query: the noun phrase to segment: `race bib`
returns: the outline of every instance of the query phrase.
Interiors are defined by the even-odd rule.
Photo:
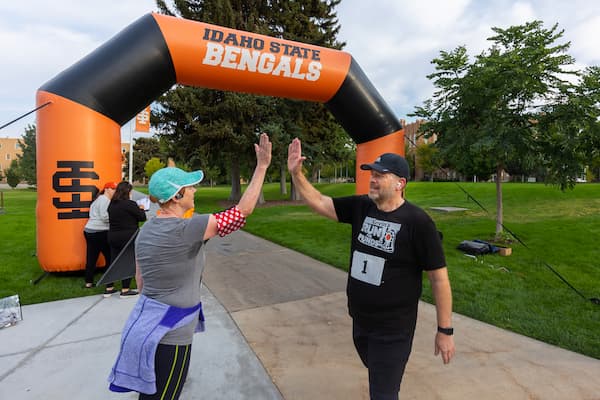
[[[354,251],[352,256],[351,277],[369,284],[380,286],[384,268],[384,265],[386,260],[383,258],[368,254],[363,253],[358,251]]]

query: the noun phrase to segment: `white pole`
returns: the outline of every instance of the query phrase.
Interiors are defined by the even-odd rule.
[[[133,119],[130,126],[129,143],[129,176],[128,174],[129,179],[129,183],[133,184],[132,173],[133,175],[133,144],[132,140],[133,134],[134,121]]]

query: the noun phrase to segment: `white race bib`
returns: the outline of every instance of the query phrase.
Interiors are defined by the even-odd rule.
[[[384,268],[385,260],[384,258],[364,253],[358,251],[354,251],[352,257],[351,276],[356,279],[373,285],[380,286]]]

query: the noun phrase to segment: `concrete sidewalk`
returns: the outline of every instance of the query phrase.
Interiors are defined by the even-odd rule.
[[[207,332],[195,335],[190,370],[182,399],[286,399],[368,399],[367,373],[355,353],[350,336],[351,323],[346,310],[345,273],[305,256],[243,232],[237,232],[225,238],[208,242],[203,303],[207,320]],[[433,357],[433,341],[435,329],[435,311],[433,306],[421,302],[413,351],[401,389],[401,400],[530,399],[575,399],[600,400],[600,361],[558,348],[455,314],[457,355],[450,365],[444,366],[439,357]],[[108,391],[106,379],[117,352],[122,327],[135,299],[104,298],[95,295],[87,297],[22,307],[24,319],[15,326],[0,330],[0,399],[136,399],[136,394],[116,394]]]
[[[0,330],[0,399],[29,400],[82,399],[89,400],[112,399],[137,399],[137,393],[120,394],[108,391],[107,377],[119,350],[120,335],[125,321],[136,300],[131,298],[121,299],[117,296],[106,298],[99,295],[85,297],[22,307],[24,320],[14,326]],[[197,335],[192,350],[190,372],[182,395],[182,399],[263,399],[282,400],[281,395],[270,379],[262,365],[248,345],[230,316],[209,291],[204,288],[203,302],[207,326],[206,332]]]

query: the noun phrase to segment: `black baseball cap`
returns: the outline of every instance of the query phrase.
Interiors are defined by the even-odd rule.
[[[374,170],[381,173],[392,173],[402,178],[409,179],[410,174],[409,169],[408,163],[405,158],[397,154],[393,153],[384,153],[377,158],[373,163],[367,164],[363,164],[359,167],[363,170]]]

